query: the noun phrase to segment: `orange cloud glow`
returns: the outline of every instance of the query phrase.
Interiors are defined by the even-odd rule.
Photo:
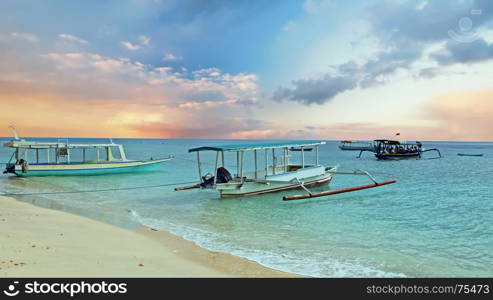
[[[339,123],[312,129],[317,135],[330,139],[370,140],[380,138],[407,140],[459,141],[493,141],[493,135],[493,97],[493,90],[481,90],[477,91],[468,91],[443,94],[432,98],[429,104],[423,108],[421,119],[414,124],[381,125],[376,123]],[[399,136],[394,135],[399,132]]]
[[[486,90],[449,93],[434,98],[430,106],[430,119],[437,120],[441,129],[443,139],[467,141],[489,141],[493,140],[493,88]]]
[[[0,96],[0,136],[7,136],[11,134],[7,127],[11,124],[15,124],[22,135],[36,137],[120,137],[135,138],[139,137],[158,138],[174,137],[174,135],[164,131],[147,133],[136,130],[135,126],[157,122],[173,124],[180,124],[181,113],[175,109],[163,106],[159,107],[143,101],[110,100],[100,101],[94,100],[88,101],[77,99],[68,100],[64,97],[53,95],[41,95],[25,95],[15,98]]]

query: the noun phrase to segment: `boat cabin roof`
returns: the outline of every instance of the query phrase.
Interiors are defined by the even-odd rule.
[[[266,143],[254,144],[241,144],[233,145],[211,146],[206,146],[195,148],[189,149],[188,152],[209,151],[234,151],[232,152],[239,151],[250,150],[269,149],[280,148],[295,147],[316,146],[321,145],[326,143],[322,141],[291,141],[289,142]]]
[[[74,144],[58,142],[41,142],[21,140],[12,140],[12,141],[4,143],[5,147],[17,148],[38,149],[62,148],[95,148],[114,147],[118,147],[122,145],[111,143],[113,144]]]
[[[422,143],[418,141],[414,142],[399,141],[393,140],[387,140],[384,139],[380,140],[374,140],[375,142],[380,143],[391,145],[418,145],[418,146],[422,145]]]

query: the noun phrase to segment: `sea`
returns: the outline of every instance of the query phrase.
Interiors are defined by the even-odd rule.
[[[328,141],[320,147],[320,163],[327,166],[338,165],[341,172],[364,170],[380,181],[396,179],[398,183],[354,192],[295,201],[283,201],[281,196],[305,193],[301,190],[235,198],[220,198],[216,190],[198,190],[174,191],[175,187],[194,184],[199,179],[195,153],[188,153],[188,149],[203,146],[278,142],[265,140],[145,139],[113,139],[114,143],[123,144],[129,159],[142,160],[173,155],[174,159],[151,172],[94,176],[49,177],[32,177],[22,178],[10,175],[0,175],[0,194],[13,194],[17,200],[88,217],[128,229],[135,229],[143,225],[173,233],[208,249],[243,257],[270,268],[315,277],[493,277],[493,143],[473,142],[423,142],[424,148],[440,148],[442,159],[434,159],[437,153],[427,152],[421,160],[380,161],[375,159],[372,153],[366,152],[358,159],[359,152],[341,151],[338,147],[339,141]],[[337,174],[328,187],[316,187],[313,191],[344,188],[371,183],[369,177]],[[204,152],[201,157],[203,174],[214,171],[214,154]],[[236,156],[232,153],[226,153],[226,168],[236,174]],[[69,139],[69,143],[108,143],[109,139]],[[7,162],[14,149],[0,147],[0,162]],[[290,152],[290,162],[301,162],[301,152]],[[253,166],[253,153],[245,153],[246,169]],[[306,164],[315,162],[314,151],[305,153]],[[485,154],[481,157],[458,156],[457,153]],[[33,140],[56,141],[59,139],[38,138]],[[1,144],[11,138],[0,138]]]

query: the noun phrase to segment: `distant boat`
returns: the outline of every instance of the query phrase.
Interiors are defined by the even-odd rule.
[[[344,151],[369,151],[373,152],[375,150],[375,146],[372,142],[366,141],[355,141],[343,140],[339,146],[340,149]]]
[[[129,160],[127,159],[122,145],[116,144],[112,142],[107,144],[74,144],[66,142],[46,142],[28,141],[20,139],[14,128],[14,139],[9,142],[4,143],[4,147],[9,147],[15,149],[3,173],[11,173],[21,177],[32,176],[63,176],[86,175],[96,175],[133,172],[147,170],[151,170],[164,163],[172,159],[172,156],[160,159],[152,159],[143,161]],[[82,161],[71,161],[74,157],[72,151],[79,150],[82,155]],[[92,152],[95,159],[88,159],[89,152]],[[41,162],[41,153],[45,157],[44,162]],[[28,152],[35,152],[31,159]]]
[[[426,150],[422,147],[422,143],[418,141],[414,142],[407,142],[391,140],[375,140],[376,147],[375,148],[375,157],[380,160],[394,160],[407,159],[411,158],[418,159],[422,158],[422,154],[425,152],[434,151],[438,153],[438,156],[434,158],[441,158],[441,154],[439,150],[435,148]]]
[[[484,155],[482,154],[471,154],[459,153],[456,155],[461,156],[468,156],[481,157]]]

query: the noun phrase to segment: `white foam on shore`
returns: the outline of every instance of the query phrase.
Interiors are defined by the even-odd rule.
[[[204,248],[213,251],[217,251],[248,259],[269,268],[285,272],[314,277],[406,277],[406,275],[401,273],[388,272],[358,263],[345,262],[321,256],[317,257],[306,257],[290,251],[284,248],[283,251],[276,252],[268,250],[251,249],[243,247],[239,247],[230,241],[227,235],[179,225],[163,220],[141,216],[138,212],[133,210],[129,213],[135,221],[145,226],[166,231],[179,236],[187,240],[191,241]]]

